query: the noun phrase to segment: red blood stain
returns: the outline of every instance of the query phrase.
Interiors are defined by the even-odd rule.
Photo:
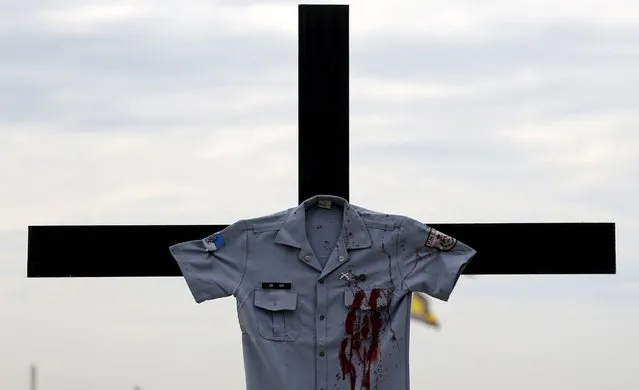
[[[373,311],[378,309],[378,301],[381,296],[381,290],[376,288],[371,291],[369,299],[369,305]]]
[[[354,390],[356,381],[356,370],[351,358],[346,356],[346,351],[348,343],[348,338],[344,338],[340,345],[340,349],[339,358],[341,366],[342,372],[342,380],[349,376],[351,384],[351,389]]]
[[[345,337],[342,341],[340,346],[339,357],[342,373],[343,381],[348,376],[350,380],[351,390],[355,390],[357,374],[356,368],[353,359],[353,353],[358,358],[359,362],[363,369],[361,384],[361,390],[371,390],[371,368],[378,359],[379,349],[379,338],[383,323],[383,319],[381,314],[378,310],[378,300],[383,292],[379,289],[373,289],[368,298],[369,314],[364,314],[358,318],[358,309],[362,308],[366,295],[364,291],[359,290],[355,293],[351,307],[345,319]]]
[[[371,372],[371,365],[378,359],[379,343],[379,337],[382,326],[382,315],[378,312],[374,312],[370,321],[371,323],[371,339],[370,346],[362,360],[364,367],[362,382],[362,390],[370,390]]]
[[[368,337],[370,330],[370,322],[369,315],[365,315],[362,321],[361,334],[364,339]]]
[[[350,308],[357,309],[361,308],[363,302],[366,296],[365,292],[361,290],[358,290],[355,294]]]
[[[382,317],[380,313],[376,312],[371,320],[371,329],[372,327],[371,336],[372,336],[371,345],[367,355],[366,361],[369,363],[378,359],[379,338],[382,325]]]
[[[351,335],[355,332],[356,328],[355,329],[355,324],[357,317],[357,313],[353,310],[351,309],[347,315],[345,321],[345,330],[346,334]]]

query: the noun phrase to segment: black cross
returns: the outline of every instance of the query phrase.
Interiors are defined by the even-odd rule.
[[[299,202],[317,194],[330,194],[349,199],[349,9],[347,5],[299,5]],[[28,226],[28,277],[103,277],[182,276],[168,249],[171,244],[204,237],[222,229],[226,225],[142,225],[126,226]],[[615,223],[483,223],[479,224],[431,224],[435,228],[453,236],[475,248],[479,253],[465,270],[465,274],[616,274],[615,247]]]

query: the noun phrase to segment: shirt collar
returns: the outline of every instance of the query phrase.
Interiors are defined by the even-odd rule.
[[[330,195],[316,195],[304,201],[288,215],[276,236],[275,242],[299,248],[302,248],[307,240],[306,233],[306,211],[309,207],[316,206],[319,201],[329,201],[333,204],[337,204],[343,208],[342,231],[339,239],[344,241],[346,249],[360,249],[369,247],[372,245],[370,236],[364,222],[358,213],[348,201],[341,197]]]

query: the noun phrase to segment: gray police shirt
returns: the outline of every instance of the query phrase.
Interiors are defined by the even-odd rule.
[[[475,250],[451,237],[409,217],[375,212],[349,203],[340,197],[320,194],[305,201],[297,207],[262,217],[239,221],[208,237],[180,243],[170,247],[196,303],[233,295],[236,299],[243,346],[247,390],[409,390],[409,340],[411,292],[421,292],[447,302],[464,267],[475,254]]]

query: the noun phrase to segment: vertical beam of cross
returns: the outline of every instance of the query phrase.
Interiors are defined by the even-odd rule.
[[[298,194],[299,202],[318,194],[330,194],[349,199],[349,9],[347,5],[299,5],[299,14],[298,79],[298,109],[299,133],[298,148],[299,168]]]

